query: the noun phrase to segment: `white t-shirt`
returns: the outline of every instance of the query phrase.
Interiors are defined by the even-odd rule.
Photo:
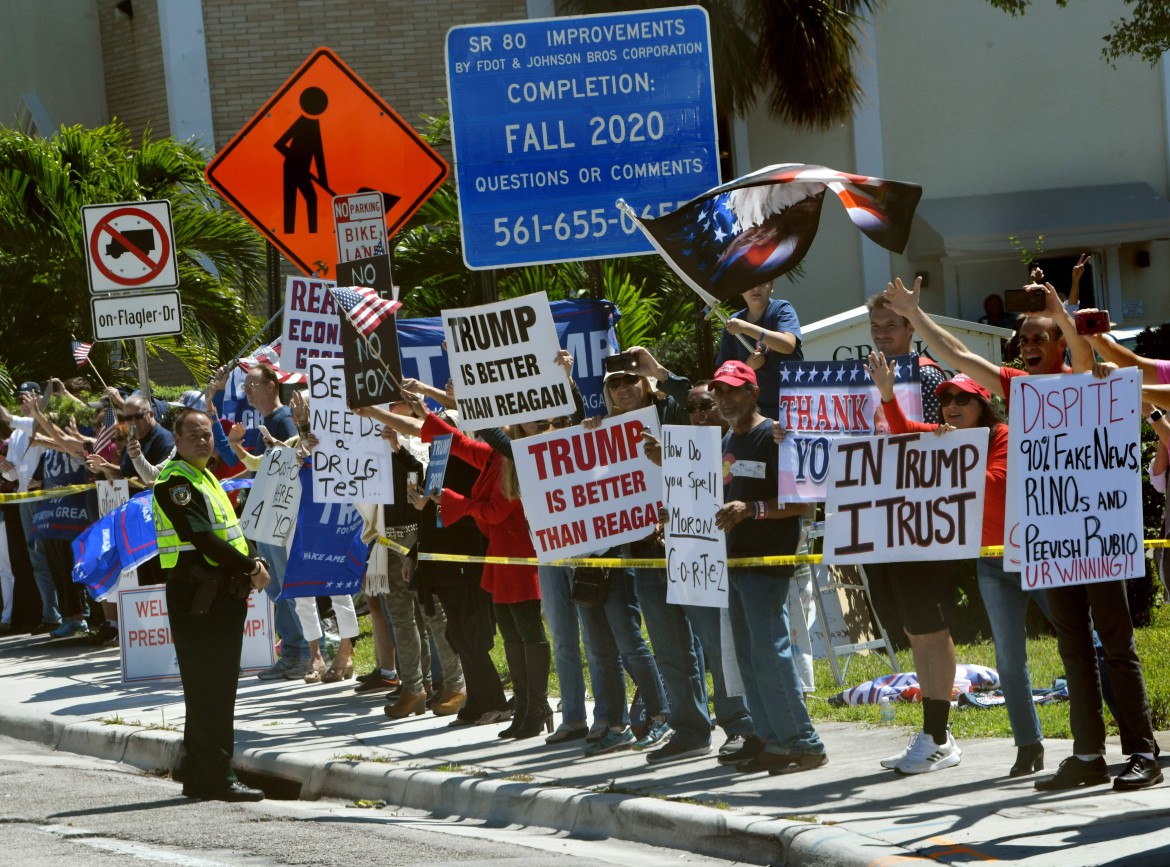
[[[8,460],[16,466],[18,477],[18,492],[26,492],[30,481],[36,470],[41,457],[45,451],[45,447],[32,445],[32,434],[35,423],[34,419],[13,415],[11,421],[13,432],[9,440]]]

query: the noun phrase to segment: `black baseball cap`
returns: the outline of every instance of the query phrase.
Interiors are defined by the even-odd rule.
[[[17,389],[17,393],[28,392],[34,392],[38,394],[42,394],[42,388],[39,383],[32,381],[26,381],[21,383]]]

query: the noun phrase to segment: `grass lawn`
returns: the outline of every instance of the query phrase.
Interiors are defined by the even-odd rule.
[[[1155,731],[1170,729],[1170,605],[1154,608],[1151,625],[1137,630],[1137,648],[1143,665]],[[879,724],[878,706],[830,707],[827,699],[841,690],[834,682],[828,660],[815,661],[817,691],[809,696],[808,707],[814,721],[843,721]],[[1006,708],[966,709],[951,716],[952,728],[956,738],[1011,737]],[[1047,687],[1064,672],[1053,636],[1043,636],[1029,639],[1029,662],[1034,686]],[[848,666],[846,686],[852,686],[890,672],[884,656],[869,654],[855,656]],[[1043,732],[1048,737],[1071,738],[1067,703],[1056,703],[1038,708]],[[957,662],[995,666],[993,643],[989,641],[957,645]],[[355,666],[359,674],[369,671],[375,662],[368,615],[360,618],[363,639],[358,644],[355,656]],[[921,726],[921,707],[915,704],[896,704],[896,725]],[[504,674],[507,669],[502,643],[498,635],[492,655],[498,671]],[[903,671],[913,669],[909,650],[897,654]],[[549,692],[552,697],[560,694],[555,668],[550,675]],[[1106,712],[1106,720],[1110,735],[1118,734],[1116,724]],[[633,696],[632,682],[628,684],[629,697]]]

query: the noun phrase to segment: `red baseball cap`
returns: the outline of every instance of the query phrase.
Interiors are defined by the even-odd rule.
[[[708,384],[708,391],[715,383],[720,382],[737,388],[745,384],[758,385],[756,374],[752,368],[743,362],[736,360],[730,360],[721,365],[715,373]]]
[[[959,372],[952,379],[945,381],[938,386],[935,391],[936,396],[941,396],[944,391],[950,387],[982,397],[985,401],[990,401],[991,395],[990,391],[965,374]]]

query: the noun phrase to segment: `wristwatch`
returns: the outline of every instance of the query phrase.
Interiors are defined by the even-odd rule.
[[[1148,417],[1148,421],[1152,424],[1158,421],[1163,418],[1164,412],[1160,409],[1156,409],[1150,413]]]

